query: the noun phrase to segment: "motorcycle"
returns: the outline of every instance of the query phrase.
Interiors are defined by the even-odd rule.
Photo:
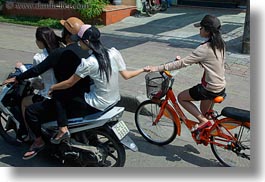
[[[104,112],[101,112],[83,117],[69,119],[69,125],[68,125],[71,136],[70,140],[63,141],[58,145],[50,143],[50,138],[54,136],[58,131],[57,121],[52,121],[42,124],[41,128],[42,130],[42,136],[46,143],[45,149],[51,153],[51,155],[57,158],[66,166],[77,166],[86,167],[90,166],[103,167],[120,167],[124,166],[126,158],[125,150],[125,146],[134,151],[139,151],[136,145],[128,135],[130,131],[126,125],[121,119],[124,111],[123,107],[114,106]],[[22,98],[33,93],[34,88],[31,88],[29,81],[24,81],[17,83],[11,83],[6,85],[2,85],[2,88],[0,92],[0,134],[6,142],[15,145],[21,144],[17,141],[17,137],[21,125],[20,106]],[[8,79],[21,73],[17,68],[13,73],[9,74]]]
[[[160,11],[166,11],[168,7],[168,0],[144,0],[143,3],[143,11],[149,16],[151,16],[156,13]]]

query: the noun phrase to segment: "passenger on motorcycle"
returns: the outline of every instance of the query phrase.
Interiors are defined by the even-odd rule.
[[[24,123],[22,121],[21,124],[20,129],[17,134],[17,139],[21,141],[28,141],[30,140],[27,123],[26,124],[25,117],[25,108],[30,105],[34,102],[41,101],[46,98],[48,97],[48,93],[50,86],[56,83],[57,83],[56,78],[55,78],[53,69],[51,68],[45,72],[40,75],[40,77],[32,78],[30,80],[32,86],[37,92],[33,95],[28,96],[23,98],[21,104],[21,112]],[[33,58],[33,66],[34,66],[42,62],[51,52],[60,47],[60,39],[51,28],[47,27],[38,27],[36,30],[35,36],[36,40],[36,44],[40,50],[41,48],[43,52],[37,53],[35,54]],[[22,73],[26,71],[27,69],[25,65],[21,62],[17,62],[16,64],[16,68],[18,68]]]
[[[129,71],[127,70],[123,59],[119,51],[114,48],[108,49],[103,46],[100,40],[100,31],[96,27],[89,25],[83,25],[78,33],[80,39],[79,43],[82,49],[92,52],[92,55],[86,59],[84,58],[74,74],[67,80],[53,85],[50,89],[52,96],[54,91],[67,89],[72,87],[80,80],[87,76],[91,76],[89,77],[95,82],[90,88],[90,92],[86,92],[84,95],[80,95],[78,99],[81,106],[83,106],[83,110],[87,113],[79,116],[79,117],[95,113],[100,111],[104,111],[110,107],[116,104],[120,99],[118,79],[118,72],[122,75],[124,79],[128,79],[140,74],[145,71],[149,71],[149,69],[145,68]],[[66,125],[64,128],[60,127],[59,133],[56,138],[52,139],[51,142],[59,144],[61,140],[71,137],[68,130]],[[62,127],[62,125],[58,119],[58,125]],[[67,122],[67,118],[66,118],[64,122]]]
[[[59,22],[64,26],[62,33],[62,38],[67,46],[63,48],[59,48],[54,51],[44,60],[42,62],[16,77],[7,80],[3,82],[4,84],[12,82],[16,82],[22,80],[38,76],[51,68],[53,68],[55,76],[58,82],[68,79],[75,71],[77,67],[81,62],[81,58],[85,57],[86,59],[90,55],[88,51],[82,50],[74,39],[81,26],[84,24],[80,19],[73,17],[66,19]],[[68,99],[72,97],[72,94],[83,95],[86,90],[90,88],[86,86],[90,84],[89,76],[79,82],[73,87],[69,89],[62,91],[53,93],[53,99],[47,99],[41,102],[35,103],[26,108],[25,114],[25,118],[28,123],[30,128],[36,137],[33,143],[30,148],[29,152],[25,153],[23,159],[29,159],[35,156],[40,150],[44,148],[45,144],[41,136],[41,123],[50,121],[55,120],[65,120],[60,117],[67,118],[66,113],[57,114],[56,110],[57,111],[64,111],[63,106],[63,101],[68,101]],[[75,117],[75,114],[80,114],[79,111],[82,112],[82,110],[78,108],[74,109],[74,112],[71,107],[67,113],[69,117]],[[58,99],[61,102],[57,102]],[[74,102],[79,102],[78,100]]]

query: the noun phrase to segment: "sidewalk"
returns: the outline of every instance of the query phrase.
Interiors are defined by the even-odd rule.
[[[120,50],[126,62],[128,69],[134,69],[141,68],[146,65],[158,65],[173,60],[177,54],[182,57],[186,56],[204,40],[199,37],[199,30],[193,27],[194,23],[198,22],[203,18],[205,14],[212,14],[218,17],[222,23],[223,37],[227,44],[227,97],[225,101],[221,104],[216,105],[217,109],[228,105],[246,109],[250,109],[250,55],[246,55],[240,54],[242,37],[244,28],[245,12],[228,9],[180,7],[171,7],[165,12],[156,14],[151,17],[147,17],[137,18],[132,16],[127,18],[120,22],[100,28],[102,35],[102,43],[108,47],[115,47]],[[35,38],[34,38],[36,27],[32,27],[1,23],[0,26],[0,56],[0,78],[2,82],[5,74],[12,70],[16,61],[32,62],[32,57],[38,50],[35,44]],[[146,98],[144,73],[139,76],[126,81],[120,77],[120,90],[122,97],[121,105],[126,107],[126,110],[134,112],[138,104]],[[200,82],[203,71],[198,65],[193,65],[178,71],[173,88],[176,94]],[[58,35],[60,35],[60,31],[57,31]]]

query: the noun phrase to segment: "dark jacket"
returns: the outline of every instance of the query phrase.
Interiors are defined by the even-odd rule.
[[[81,62],[81,58],[87,58],[90,56],[88,51],[87,50],[83,50],[76,44],[78,43],[73,43],[63,48],[59,48],[50,53],[48,57],[39,64],[35,66],[23,73],[17,76],[16,78],[18,81],[38,76],[51,68],[53,68],[55,76],[57,80],[57,82],[60,82],[66,80],[72,76],[74,74],[77,67]],[[79,82],[74,85],[72,89],[81,92],[85,91],[89,92],[90,78],[88,77],[84,78],[86,79],[81,79]]]

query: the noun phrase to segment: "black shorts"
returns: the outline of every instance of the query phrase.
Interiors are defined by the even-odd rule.
[[[196,101],[203,100],[211,100],[218,96],[223,95],[225,93],[225,89],[222,90],[222,91],[218,93],[214,93],[207,90],[201,85],[203,84],[199,84],[189,89],[189,93],[192,98]]]

